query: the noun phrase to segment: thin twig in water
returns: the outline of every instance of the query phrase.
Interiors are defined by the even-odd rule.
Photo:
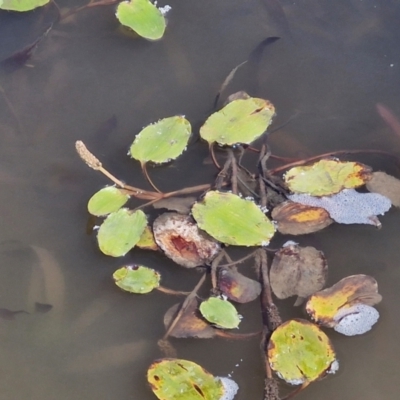
[[[382,150],[369,149],[361,150],[342,150],[330,152],[311,157],[293,162],[284,165],[270,170],[269,171],[270,174],[275,174],[279,172],[283,171],[296,166],[300,166],[308,163],[314,161],[325,158],[331,157],[335,157],[340,155],[353,154],[378,154],[392,157],[399,161],[399,157],[393,153]]]
[[[238,182],[237,178],[238,174],[238,168],[237,164],[236,159],[232,150],[233,149],[229,149],[229,157],[231,160],[231,168],[232,170],[231,179],[232,193],[237,195],[238,193]]]
[[[155,192],[162,193],[156,186],[151,179],[148,173],[147,168],[147,164],[145,163],[141,163],[142,170],[145,176],[145,177],[149,183],[153,188],[153,189],[157,191]]]
[[[169,325],[168,328],[161,341],[166,341],[168,337],[172,331],[175,327],[181,317],[192,301],[196,298],[197,294],[198,291],[205,281],[205,280],[207,273],[206,271],[202,276],[201,278],[194,288],[190,293],[185,299],[176,315]]]
[[[218,162],[215,156],[214,149],[214,143],[210,143],[209,148],[210,153],[211,157],[212,160],[217,169],[221,170],[221,167]]]

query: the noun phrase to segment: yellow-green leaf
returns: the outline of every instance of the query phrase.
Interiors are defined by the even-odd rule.
[[[130,1],[124,1],[118,4],[116,15],[121,24],[128,27],[144,38],[151,40],[157,40],[163,37],[166,26],[166,22],[164,17],[160,10],[149,0],[132,0]]]
[[[309,194],[313,196],[326,196],[338,193],[343,189],[355,188],[363,185],[370,178],[372,173],[371,168],[360,163],[352,162],[343,162],[331,159],[324,159],[310,166],[295,167],[291,169],[285,174],[284,178],[290,190],[295,193],[302,193]]]
[[[0,0],[0,9],[11,11],[13,11],[24,12],[33,10],[38,7],[44,6],[50,2],[50,0]]]
[[[168,162],[177,158],[186,148],[191,132],[191,127],[190,122],[181,116],[173,116],[161,120],[153,124],[146,126],[140,133],[136,135],[135,139],[130,148],[130,153],[131,157],[143,163],[149,162],[160,163]]]
[[[123,208],[118,211],[111,213],[105,220],[99,229],[97,238],[100,250],[105,254],[116,257],[123,256],[137,244],[147,224],[147,220],[145,215],[140,209],[132,213],[129,209]]]
[[[109,186],[102,189],[95,193],[90,199],[88,203],[88,210],[90,214],[97,216],[103,216],[115,211],[119,210],[129,200],[130,196],[125,193],[120,189],[113,186]]]
[[[151,292],[155,288],[159,287],[160,279],[160,274],[156,271],[147,267],[136,265],[131,266],[125,266],[115,271],[113,275],[114,280],[117,286],[124,290],[131,293],[143,294]]]
[[[210,235],[222,243],[243,246],[263,246],[268,244],[275,232],[275,228],[273,224],[257,205],[252,201],[243,199],[234,194],[215,191],[211,191],[207,193],[202,201],[196,203],[192,208],[192,213],[200,228],[204,230]]]
[[[166,358],[154,362],[149,368],[147,374],[147,379],[155,395],[161,400],[219,400],[222,396],[224,392],[224,387],[219,379],[214,378],[214,376],[197,364],[187,360],[179,359]]]
[[[229,302],[220,298],[214,297],[210,297],[210,298],[202,302],[199,308],[202,315],[207,321],[216,326],[221,328],[228,329],[232,329],[237,328],[241,320],[241,318],[237,312],[236,308]]]
[[[274,107],[269,101],[258,98],[248,98],[246,99],[240,99],[232,101],[219,111],[211,115],[200,129],[200,136],[209,143],[216,142],[221,145],[248,144],[252,142],[262,135],[267,129],[270,124],[275,113]]]
[[[335,372],[338,368],[338,364],[333,347],[329,339],[323,331],[316,325],[301,319],[294,319],[286,322],[279,326],[272,334],[268,346],[268,358],[271,368],[283,379],[287,382],[294,385],[298,385],[311,382],[326,374]]]

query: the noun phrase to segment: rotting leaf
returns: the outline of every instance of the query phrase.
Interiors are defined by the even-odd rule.
[[[257,205],[252,201],[243,199],[234,194],[215,191],[209,191],[205,196],[202,201],[195,203],[192,209],[192,213],[200,228],[222,243],[243,246],[263,246],[268,244],[275,232],[275,228],[273,224]]]
[[[195,298],[184,311],[169,335],[176,338],[190,338],[190,337],[203,339],[214,338],[216,335],[216,329],[197,315],[198,311],[199,301]],[[164,316],[164,324],[167,329],[174,317],[178,311],[181,304],[179,303],[171,307]]]
[[[314,196],[327,196],[338,193],[343,189],[356,188],[365,184],[371,177],[372,172],[371,168],[363,164],[355,162],[342,162],[338,160],[330,159],[323,159],[310,166],[295,167],[286,172],[284,178],[286,183],[291,191],[295,193],[299,193],[308,194]]]
[[[373,172],[372,177],[366,184],[367,189],[371,192],[380,194],[390,199],[391,203],[396,207],[400,207],[400,180],[396,178],[381,171],[376,171],[378,172]]]
[[[164,34],[166,26],[166,21],[161,11],[149,0],[132,0],[130,1],[124,1],[120,3],[117,8],[116,15],[117,18],[122,25],[126,26],[134,31],[139,35],[150,40],[159,40]]]
[[[0,9],[11,11],[24,12],[34,10],[34,9],[45,5],[49,3],[51,1],[49,0],[0,0]]]
[[[289,244],[281,248],[275,255],[270,270],[270,281],[271,287],[275,295],[280,299],[284,299],[296,295],[303,298],[307,297],[324,287],[326,281],[328,269],[327,262],[324,254],[313,247],[301,247],[296,244]]]
[[[161,120],[153,124],[146,126],[141,132],[137,134],[130,148],[129,155],[142,163],[152,162],[160,164],[168,162],[177,158],[186,148],[191,132],[191,126],[189,121],[182,116],[173,116]]]
[[[378,285],[376,281],[373,277],[366,275],[360,274],[346,277],[341,280],[331,287],[320,291],[311,296],[306,305],[306,310],[309,316],[316,322],[324,326],[333,327],[337,324],[335,317],[339,311],[353,306],[357,304],[364,304],[372,306],[380,302],[382,297],[378,292]]]
[[[97,216],[103,216],[109,214],[118,210],[129,200],[130,196],[125,193],[124,191],[113,186],[109,186],[100,190],[93,195],[90,199],[88,203],[88,210],[90,214]]]
[[[147,379],[154,393],[158,399],[163,400],[218,400],[224,395],[224,388],[220,380],[215,378],[214,376],[197,364],[191,361],[180,359],[166,358],[155,361],[149,368],[147,374]]]
[[[323,208],[306,205],[289,201],[287,201],[280,204],[273,209],[271,215],[273,219],[277,224],[277,229],[281,234],[300,235],[316,232],[325,228],[334,222],[330,217],[328,212]]]
[[[298,385],[312,382],[328,373],[334,373],[338,368],[335,352],[329,339],[323,331],[316,325],[301,319],[294,319],[286,322],[279,326],[272,334],[268,346],[268,358],[271,368],[277,373],[280,378],[293,385]]]
[[[131,266],[124,266],[115,271],[113,275],[114,280],[117,286],[126,291],[132,293],[141,294],[145,294],[150,292],[155,288],[159,287],[161,277],[158,272],[150,268],[139,265],[133,265]]]
[[[163,250],[166,255],[178,264],[187,268],[192,268],[210,263],[220,250],[220,244],[205,233],[200,230],[190,216],[176,213],[164,213],[155,220],[153,226],[154,237],[159,247]]]
[[[249,278],[239,273],[236,267],[232,267],[228,268],[220,268],[218,271],[218,289],[226,296],[231,300],[235,301],[239,303],[246,303],[250,302],[254,300],[260,295],[261,291],[261,285],[259,282]]]
[[[360,193],[353,189],[345,189],[338,193],[330,196],[315,197],[305,194],[296,194],[288,196],[292,201],[311,206],[324,208],[333,220],[339,223],[346,224],[367,224],[382,227],[377,215],[382,215],[390,209],[391,203],[389,199],[384,196],[377,193]]]
[[[201,303],[199,309],[203,317],[209,322],[219,328],[226,329],[233,329],[238,328],[241,318],[236,309],[231,303],[226,300],[216,297],[211,297]]]
[[[98,233],[97,238],[100,250],[105,254],[115,257],[123,256],[137,244],[147,224],[147,220],[145,214],[140,210],[133,212],[125,208],[122,208],[116,212],[110,213],[100,227]]]
[[[221,145],[249,144],[262,135],[267,129],[270,124],[275,113],[275,108],[268,100],[256,98],[234,100],[228,104],[219,111],[211,115],[200,129],[200,136],[210,144],[215,142]]]
[[[155,241],[151,228],[147,225],[144,230],[139,240],[136,245],[138,247],[142,249],[157,251],[159,249]]]

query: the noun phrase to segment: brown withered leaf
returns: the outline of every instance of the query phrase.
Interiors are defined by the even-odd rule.
[[[377,171],[372,174],[372,177],[366,184],[367,189],[371,192],[378,193],[389,198],[392,204],[397,207],[400,207],[400,180],[396,178],[381,171]]]
[[[275,295],[280,299],[284,299],[296,295],[302,298],[307,297],[319,290],[321,290],[325,284],[327,276],[328,268],[324,254],[313,247],[301,247],[295,244],[289,244],[280,249],[275,255],[270,270],[270,284]]]
[[[375,279],[369,275],[358,274],[344,278],[331,287],[320,291],[314,294],[308,301],[306,307],[306,311],[314,321],[328,327],[333,327],[337,323],[334,318],[338,311],[346,309],[358,304],[362,304],[372,306],[380,302],[382,297],[378,292],[378,285]]]
[[[280,204],[272,210],[272,218],[277,224],[277,228],[280,233],[284,234],[299,235],[311,233],[321,230],[333,223],[333,221],[330,217],[328,212],[324,209],[319,207],[314,207],[290,201],[287,201]]]
[[[203,339],[214,338],[216,335],[216,329],[198,316],[198,309],[199,303],[197,299],[194,299],[184,311],[175,326],[170,333],[170,336],[177,338],[198,338]],[[181,304],[179,302],[168,309],[164,316],[164,325],[167,330],[171,322],[177,313]]]
[[[190,216],[176,213],[164,213],[155,220],[153,226],[153,232],[155,240],[159,247],[163,250],[167,257],[171,258],[176,263],[187,268],[193,268],[197,266],[201,266],[211,262],[213,258],[217,255],[220,250],[220,244],[204,232],[200,230]]]
[[[193,196],[187,197],[173,197],[160,200],[153,204],[154,209],[160,209],[164,208],[170,211],[176,211],[181,214],[188,214],[190,211],[192,206],[196,202],[197,198]]]
[[[261,284],[258,282],[245,276],[238,272],[237,267],[232,267],[228,268],[220,268],[218,276],[218,286],[219,290],[231,300],[235,301],[239,303],[246,303],[250,302],[254,300],[258,297],[261,292]]]

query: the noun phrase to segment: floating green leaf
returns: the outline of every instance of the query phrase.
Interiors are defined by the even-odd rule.
[[[130,1],[124,1],[119,4],[117,8],[116,15],[117,18],[121,24],[128,27],[144,38],[151,40],[157,40],[163,37],[166,26],[166,22],[164,17],[160,10],[149,0],[132,0]]]
[[[220,379],[216,378],[197,364],[188,360],[165,358],[154,362],[149,368],[147,374],[147,379],[155,395],[161,400],[219,400],[224,393],[224,388]]]
[[[163,119],[144,128],[140,133],[136,135],[135,139],[130,148],[130,153],[131,157],[143,163],[149,162],[160,163],[165,163],[177,158],[186,148],[191,132],[191,127],[190,122],[180,115]]]
[[[294,319],[286,322],[279,326],[272,334],[268,346],[268,357],[271,368],[285,381],[294,385],[309,383],[328,373],[334,373],[338,368],[338,364],[333,347],[329,339],[323,331],[316,325],[304,320],[298,319]]]
[[[109,186],[102,189],[95,193],[90,199],[88,203],[88,210],[90,214],[97,216],[103,216],[118,210],[129,200],[129,196],[121,190],[113,186]]]
[[[200,136],[209,143],[216,142],[221,145],[248,144],[252,142],[264,133],[270,124],[275,113],[274,107],[269,101],[258,98],[237,99],[228,104],[219,111],[211,115],[200,129]]]
[[[108,216],[100,227],[97,237],[100,249],[104,254],[116,257],[123,256],[137,244],[147,224],[146,215],[140,210],[133,213],[130,210],[123,208],[118,211],[112,213]]]
[[[354,162],[342,162],[338,160],[330,159],[323,159],[310,166],[295,167],[289,170],[285,175],[285,180],[290,190],[295,193],[302,193],[309,194],[313,196],[326,196],[338,193],[343,189],[355,188],[360,186],[370,179],[372,173],[371,168],[363,164]]]
[[[21,12],[30,11],[38,7],[44,6],[50,2],[50,0],[0,0],[0,9],[2,9],[12,11],[16,11]]]
[[[211,297],[207,300],[202,302],[199,309],[204,318],[211,323],[218,327],[225,329],[232,329],[237,328],[241,320],[241,318],[237,312],[234,306],[229,302],[220,298],[215,297]]]
[[[160,274],[156,271],[147,267],[135,265],[131,266],[125,266],[115,271],[113,275],[116,285],[125,291],[132,293],[143,294],[151,292],[155,288],[159,287],[160,279]]]
[[[234,194],[215,191],[211,191],[207,193],[202,201],[195,204],[192,208],[192,213],[200,228],[219,241],[226,244],[248,246],[252,246],[267,245],[274,234],[275,228],[273,224],[261,210],[253,201],[245,200]]]

